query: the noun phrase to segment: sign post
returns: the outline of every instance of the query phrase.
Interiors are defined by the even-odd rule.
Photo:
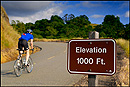
[[[96,75],[88,75],[88,86],[98,86],[98,76]],[[95,32],[89,32],[89,39],[99,39],[99,33],[94,31]]]

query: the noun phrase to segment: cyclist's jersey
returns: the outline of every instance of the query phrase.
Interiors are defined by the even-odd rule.
[[[19,40],[23,39],[29,41],[27,40],[33,39],[33,35],[29,33],[23,33],[19,39]]]

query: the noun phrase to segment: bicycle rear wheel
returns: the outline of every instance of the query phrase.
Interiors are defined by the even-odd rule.
[[[18,58],[14,63],[14,70],[15,74],[17,77],[21,76],[22,72],[22,64],[20,60]]]
[[[28,66],[26,68],[28,73],[32,72],[33,66],[33,62],[31,58],[32,57],[29,57],[28,62]]]

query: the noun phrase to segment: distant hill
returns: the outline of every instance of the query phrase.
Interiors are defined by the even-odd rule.
[[[93,28],[97,26],[98,25],[100,24],[90,24]]]
[[[89,24],[92,26],[96,26],[100,24],[98,24]]]
[[[17,31],[15,31],[11,25],[10,25],[8,16],[6,12],[2,6],[1,7],[1,58],[2,56],[1,60],[3,60],[0,62],[4,61],[5,58],[6,60],[6,56],[7,58],[9,54],[7,53],[12,53],[10,54],[14,55],[14,51],[15,52],[17,47],[18,39],[20,36]],[[15,50],[13,50],[14,48]]]

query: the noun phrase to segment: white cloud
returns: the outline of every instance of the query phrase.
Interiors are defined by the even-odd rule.
[[[114,17],[118,17],[116,16],[120,17],[122,16],[118,14]]]
[[[3,0],[2,5],[5,9],[6,10],[8,15],[11,16],[23,17],[34,14],[42,10],[44,10],[54,2],[44,1],[10,1],[12,2],[8,1],[4,1]]]
[[[125,17],[129,17],[129,12],[128,10],[125,14]]]
[[[95,15],[97,14],[90,16],[93,18],[103,18],[105,16],[103,15]]]
[[[83,4],[82,5],[85,7],[98,7],[102,6],[102,4],[98,2],[96,2],[96,1],[92,3],[93,2],[86,1],[81,3]]]
[[[63,7],[61,8],[61,5],[57,5],[53,3],[52,6],[48,7],[47,9],[41,11],[31,15],[30,16],[26,16],[26,17],[16,17],[16,16],[9,16],[10,24],[12,20],[19,20],[22,21],[23,23],[28,23],[29,22],[35,23],[37,20],[46,19],[50,20],[50,19],[52,15],[58,15],[58,16],[61,15],[63,13]],[[63,5],[62,6],[63,6]]]

